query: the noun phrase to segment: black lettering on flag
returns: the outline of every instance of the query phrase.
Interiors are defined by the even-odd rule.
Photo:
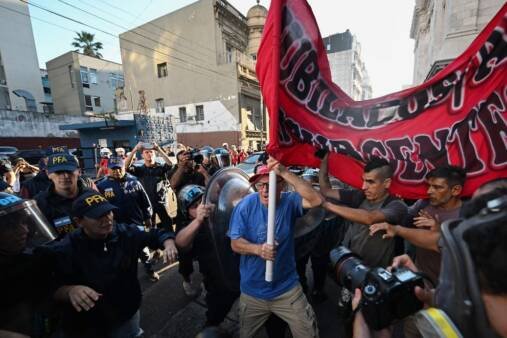
[[[411,141],[409,137],[403,137],[405,138],[386,140],[385,142],[386,146],[390,149],[394,160],[398,160],[398,163],[403,163],[403,171],[399,172],[398,178],[402,181],[406,181],[419,182],[423,180],[426,174],[427,170],[424,165],[420,170],[417,170],[417,166],[412,159],[410,155],[414,153],[414,146]]]
[[[381,141],[375,140],[370,140],[372,139],[368,140],[367,140],[362,144],[361,149],[362,153],[366,154],[370,154],[377,157],[386,158],[387,156],[388,155],[384,145]]]
[[[286,86],[287,90],[293,94],[298,100],[304,103],[309,95],[310,90],[313,82],[317,78],[319,71],[317,63],[317,55],[314,50],[310,50],[310,51],[302,56],[302,61],[296,64],[297,68],[293,74],[293,77],[287,82]]]
[[[477,57],[479,64],[474,76],[474,84],[478,84],[487,79],[493,72],[493,71],[507,60],[507,33],[502,26],[497,26],[488,38],[487,42],[482,46],[477,54]],[[503,21],[507,20],[504,16]]]
[[[427,168],[430,164],[432,168],[434,168],[450,164],[449,163],[446,145],[449,133],[449,129],[442,129],[435,131],[436,145],[431,136],[426,134],[418,135],[414,136],[414,142],[419,145],[419,156],[424,163]]]
[[[337,119],[337,121],[341,123],[343,125],[347,126],[349,125],[355,127],[364,127],[366,126],[366,122],[363,115],[363,109],[361,108],[345,108],[341,110],[340,109],[340,113]]]
[[[470,126],[474,123],[473,118],[468,117],[465,119],[457,123],[453,126],[448,138],[448,144],[457,141],[462,163],[462,166],[466,171],[468,175],[477,174],[483,172],[485,168],[484,162],[480,158],[475,145],[472,141],[470,133]]]
[[[479,121],[483,126],[485,136],[488,141],[491,148],[491,158],[492,156],[491,165],[495,168],[502,167],[507,164],[507,124],[504,118],[506,111],[506,104],[498,93],[494,92],[482,106],[477,116]]]

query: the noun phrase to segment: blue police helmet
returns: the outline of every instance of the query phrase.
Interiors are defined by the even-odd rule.
[[[205,191],[204,187],[197,185],[191,184],[183,187],[179,192],[178,197],[183,215],[188,218],[188,208],[197,201],[203,196]]]

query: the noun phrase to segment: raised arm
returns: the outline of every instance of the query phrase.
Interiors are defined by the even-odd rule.
[[[332,189],[329,178],[328,169],[328,159],[329,153],[326,153],[324,157],[321,162],[319,173],[319,179],[320,193],[325,197],[334,198],[332,199],[340,200],[340,194],[338,189]]]
[[[275,158],[270,157],[267,162],[268,166],[273,170],[288,183],[292,185],[297,193],[299,193],[303,199],[303,207],[307,209],[310,208],[321,206],[324,200],[320,193],[313,189],[310,183],[297,176],[292,173],[284,166],[274,159]]]
[[[141,147],[142,142],[139,142],[132,150],[125,160],[125,168],[128,169],[132,164],[134,158],[137,152]]]
[[[154,143],[154,149],[158,151],[158,152],[165,162],[167,164],[171,166],[173,166],[173,164],[170,158],[169,157],[161,147],[156,143]]]

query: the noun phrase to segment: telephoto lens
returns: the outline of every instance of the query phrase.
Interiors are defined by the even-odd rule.
[[[365,320],[369,327],[375,330],[379,330],[387,327],[397,320],[402,319],[416,312],[422,308],[423,304],[416,297],[414,291],[415,286],[424,287],[423,278],[410,270],[403,268],[399,268],[391,272],[381,267],[371,268],[364,265],[359,257],[344,246],[339,246],[331,251],[330,256],[332,264],[334,264],[338,283],[347,289],[353,294],[356,288],[362,289],[362,297],[360,306]]]

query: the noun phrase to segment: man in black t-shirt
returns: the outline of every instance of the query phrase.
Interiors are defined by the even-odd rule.
[[[165,152],[161,149],[159,145],[155,143],[151,145],[139,142],[126,159],[126,167],[130,173],[138,178],[142,184],[149,198],[153,208],[152,224],[156,226],[156,216],[158,215],[160,222],[157,226],[172,231],[172,221],[166,209],[167,195],[169,184],[168,180],[171,175],[173,168],[171,160]],[[142,166],[132,166],[133,158],[137,151],[141,151],[144,162]],[[156,162],[156,155],[157,152],[166,163],[162,165]]]

